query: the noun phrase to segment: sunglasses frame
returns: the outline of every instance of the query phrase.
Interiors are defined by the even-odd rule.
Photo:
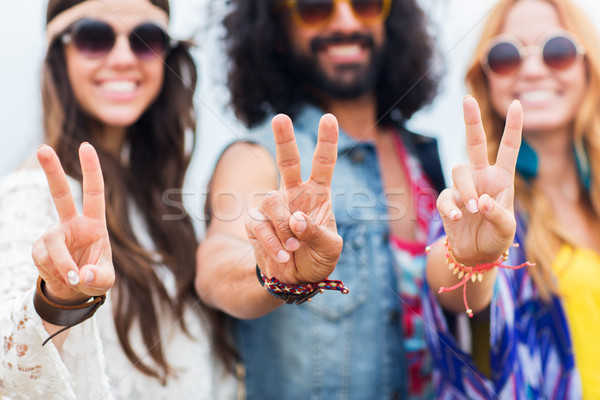
[[[389,15],[392,4],[392,0],[382,0],[382,7],[378,16],[371,18],[366,18],[355,10],[352,0],[330,0],[332,4],[332,10],[329,14],[323,21],[315,22],[314,23],[303,20],[298,9],[297,4],[299,0],[285,0],[280,4],[284,7],[291,10],[293,19],[299,26],[308,27],[312,27],[325,25],[329,23],[335,13],[335,8],[339,2],[348,2],[355,18],[365,23],[372,23],[378,21],[385,21]]]
[[[555,71],[562,71],[568,69],[583,58],[585,54],[585,49],[577,37],[569,31],[560,29],[562,30],[554,30],[545,35],[534,45],[525,46],[521,41],[512,35],[504,34],[498,35],[491,39],[487,46],[484,55],[480,61],[481,66],[484,72],[488,75],[504,77],[514,75],[520,68],[525,57],[531,54],[535,54],[539,56],[543,64],[548,68]],[[565,38],[572,42],[576,51],[575,57],[570,65],[564,68],[555,68],[547,64],[543,56],[543,51],[547,43],[551,40],[560,37]],[[501,43],[507,43],[511,44],[517,49],[519,56],[519,62],[515,70],[505,74],[501,74],[493,71],[489,64],[489,55],[491,51],[496,45]]]
[[[129,49],[135,56],[138,60],[144,61],[156,58],[162,58],[167,56],[172,49],[176,47],[180,42],[170,37],[169,33],[161,26],[151,21],[142,22],[133,27],[126,33],[118,33],[112,25],[103,20],[91,18],[83,18],[76,21],[59,36],[63,44],[67,44],[72,43],[77,50],[86,57],[92,59],[99,59],[105,57],[112,52],[120,35],[126,35]],[[113,42],[110,48],[104,53],[97,55],[91,55],[79,49],[74,40],[77,33],[87,22],[99,23],[104,24],[112,30],[113,36]],[[148,24],[153,25],[158,28],[164,33],[166,40],[166,44],[163,54],[155,53],[148,45],[148,55],[153,55],[148,57],[140,56],[132,47],[131,42],[133,34],[140,42],[145,43],[134,31],[140,27]]]

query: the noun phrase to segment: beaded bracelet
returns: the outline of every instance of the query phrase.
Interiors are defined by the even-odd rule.
[[[349,289],[345,287],[344,282],[337,280],[330,280],[326,279],[319,282],[302,285],[288,285],[281,282],[275,277],[269,278],[263,274],[258,265],[256,265],[256,271],[257,277],[262,286],[273,296],[281,300],[285,300],[286,304],[291,304],[293,303],[298,305],[311,300],[316,294],[325,292],[323,290],[337,290],[344,294],[349,293]]]
[[[473,282],[477,281],[482,282],[483,278],[483,273],[491,270],[496,267],[505,268],[515,270],[528,266],[534,266],[534,263],[526,262],[516,266],[503,265],[502,263],[508,260],[509,251],[510,247],[501,255],[497,261],[489,263],[478,264],[475,266],[467,266],[461,263],[457,262],[451,251],[447,236],[444,242],[446,254],[446,263],[448,264],[448,268],[453,271],[453,274],[458,274],[458,279],[462,279],[459,283],[450,287],[441,287],[438,292],[439,294],[451,291],[463,286],[463,299],[468,316],[472,318],[473,316],[473,311],[468,305],[466,297],[466,285],[469,280]],[[426,249],[427,254],[432,249],[428,246]],[[511,247],[518,247],[517,243],[511,245]]]

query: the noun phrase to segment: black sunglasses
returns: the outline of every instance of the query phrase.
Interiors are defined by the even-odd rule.
[[[62,37],[63,43],[73,43],[79,52],[90,58],[99,58],[108,54],[113,48],[116,42],[117,34],[111,25],[102,21],[90,19],[81,19],[73,24],[71,28]],[[176,42],[172,40],[164,29],[154,23],[146,22],[135,27],[128,33],[128,38],[130,49],[137,58],[141,60],[148,60],[157,57],[164,57]]]
[[[499,35],[491,41],[486,54],[481,63],[485,71],[498,75],[504,76],[509,75],[517,71],[522,61],[528,54],[535,53],[541,56],[544,63],[549,67],[556,70],[565,70],[569,68],[579,59],[584,55],[584,49],[573,35],[566,31],[555,32],[555,33],[541,42],[541,44],[530,46],[523,46],[518,40],[506,35]]]
[[[355,17],[362,21],[367,23],[385,19],[389,13],[391,6],[391,0],[285,0],[280,4],[292,10],[294,19],[300,24],[305,25],[312,25],[323,24],[329,21],[333,15],[336,4],[342,1],[346,1],[350,4]]]

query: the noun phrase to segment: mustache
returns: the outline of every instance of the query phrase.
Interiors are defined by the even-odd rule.
[[[355,33],[351,35],[336,34],[329,36],[318,36],[314,38],[310,41],[310,47],[312,52],[314,53],[325,47],[329,45],[333,45],[349,43],[358,43],[366,47],[374,48],[375,44],[374,39],[371,34]]]

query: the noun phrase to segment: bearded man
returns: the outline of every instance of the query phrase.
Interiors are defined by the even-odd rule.
[[[252,130],[249,139],[228,146],[219,160],[212,179],[207,209],[210,218],[206,238],[198,250],[196,289],[205,302],[235,317],[233,326],[235,340],[244,368],[247,399],[383,399],[426,398],[431,395],[430,365],[421,323],[419,293],[423,279],[426,230],[444,182],[435,140],[409,132],[404,123],[433,98],[439,78],[430,72],[434,50],[425,15],[414,0],[234,0],[225,21],[227,48],[231,66],[228,83],[236,115]],[[305,288],[329,278],[343,282],[350,292],[344,295],[327,291],[314,297],[319,291]],[[266,284],[276,277],[288,292]],[[275,113],[285,113],[272,119],[272,131],[266,123]]]

